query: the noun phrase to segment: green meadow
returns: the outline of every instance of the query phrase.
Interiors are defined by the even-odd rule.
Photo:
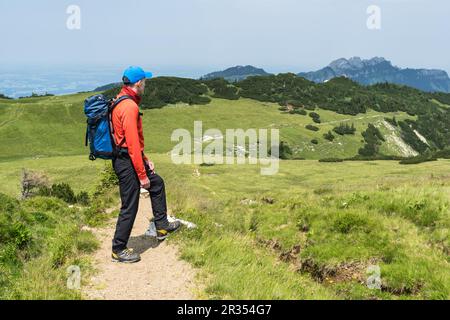
[[[260,102],[242,98],[236,101],[221,99],[213,99],[209,105],[197,105],[177,104],[158,109],[143,110],[143,117],[148,153],[168,153],[175,144],[170,140],[173,130],[180,128],[187,129],[193,134],[194,121],[202,121],[204,130],[215,127],[223,132],[228,128],[235,129],[279,129],[281,140],[286,141],[294,151],[294,155],[308,159],[318,159],[328,157],[351,157],[357,154],[359,148],[363,145],[361,133],[367,129],[367,125],[394,116],[399,120],[412,117],[403,112],[383,113],[372,111],[355,116],[343,115],[328,110],[316,109],[316,113],[320,114],[322,123],[315,125],[321,129],[316,132],[304,128],[309,124],[314,124],[311,117],[280,112],[278,104]],[[14,100],[0,100],[0,144],[7,146],[0,156],[0,160],[8,160],[20,158],[75,155],[85,154],[88,149],[84,147],[85,131],[85,118],[81,102],[91,94],[74,95]],[[325,140],[323,135],[341,123],[354,124],[357,131],[354,135],[339,136],[332,142]],[[397,150],[387,147],[387,153],[397,155]],[[315,145],[311,143],[311,139],[317,139],[319,144]]]
[[[318,109],[322,122],[317,133],[304,128],[313,121],[309,116],[287,114],[280,111],[278,105],[241,98],[236,101],[214,99],[209,105],[193,106],[179,104],[157,109],[144,110],[143,118],[146,137],[146,152],[155,163],[157,171],[166,181],[170,209],[176,216],[196,223],[199,228],[178,233],[171,239],[180,245],[182,257],[198,269],[203,298],[236,299],[449,299],[450,295],[450,210],[450,159],[402,166],[396,161],[351,161],[339,163],[321,163],[316,160],[326,157],[352,157],[363,144],[361,132],[367,129],[368,123],[378,123],[385,117],[403,119],[412,117],[404,113],[380,113],[372,111],[362,115],[350,116]],[[106,161],[89,162],[84,144],[85,120],[81,105],[88,93],[69,96],[0,101],[0,142],[4,147],[0,160],[0,191],[9,202],[20,194],[20,181],[23,168],[45,173],[53,183],[68,182],[76,192],[86,191],[93,196],[101,182],[103,169],[109,165]],[[64,205],[60,200],[35,198],[23,204],[0,207],[5,213],[12,206],[21,206],[29,219],[38,211],[49,217],[44,228],[36,220],[28,236],[43,239],[49,249],[49,256],[32,247],[16,247],[20,261],[15,269],[3,266],[0,271],[12,270],[5,279],[11,279],[7,292],[0,296],[8,298],[81,298],[63,290],[62,268],[75,259],[90,269],[88,255],[97,246],[88,233],[80,233],[82,226],[100,223],[92,217],[92,208],[85,207],[78,213]],[[309,160],[281,160],[279,174],[271,176],[260,175],[260,165],[174,165],[168,155],[175,143],[170,141],[171,132],[178,127],[193,131],[194,121],[202,120],[204,129],[217,128],[223,132],[228,128],[279,128],[282,140],[287,142],[297,156]],[[355,123],[356,135],[337,136],[333,143],[324,139],[323,134],[344,122]],[[101,200],[96,209],[100,210],[117,204],[117,190],[114,186]],[[381,283],[380,288],[368,289],[369,266],[379,266]],[[40,272],[34,271],[32,278],[47,295],[39,296],[25,279],[35,265],[40,265]],[[69,248],[70,255],[58,260],[61,248]],[[384,143],[382,149],[395,154],[398,150]],[[8,249],[0,246],[4,264]],[[309,141],[314,138],[320,141],[316,146]],[[69,244],[60,239],[74,239]]]

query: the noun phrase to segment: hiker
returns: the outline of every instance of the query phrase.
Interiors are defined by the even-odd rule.
[[[112,243],[112,260],[118,262],[132,263],[140,261],[140,255],[127,247],[127,245],[138,210],[140,192],[141,188],[148,190],[150,195],[154,221],[157,231],[157,240],[164,240],[168,234],[177,230],[181,225],[179,221],[169,222],[167,218],[167,210],[164,180],[155,172],[154,164],[144,155],[144,139],[142,123],[142,115],[139,111],[139,104],[144,93],[146,78],[151,78],[152,74],[139,67],[128,67],[123,74],[123,88],[117,97],[128,96],[132,99],[126,99],[120,102],[112,111],[111,118],[115,140],[118,145],[118,155],[113,160],[113,167],[119,179],[119,183],[121,202],[121,207],[117,222],[115,234]]]

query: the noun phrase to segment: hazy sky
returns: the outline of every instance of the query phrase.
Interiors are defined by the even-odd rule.
[[[383,56],[399,66],[438,68],[450,71],[450,1],[446,0],[212,0],[70,0],[16,0],[12,1],[0,0],[0,32],[1,38],[0,65],[25,66],[46,65],[57,66],[100,65],[118,67],[134,64],[139,64],[156,71],[198,75],[231,66],[250,64],[264,68],[271,72],[291,71],[295,72],[315,70],[324,66],[336,58],[358,56],[365,58]],[[78,5],[81,10],[81,30],[69,30],[66,26],[66,21],[69,16],[66,12],[68,5]],[[369,30],[366,25],[368,15],[366,11],[369,5],[378,5],[381,9],[381,30]]]

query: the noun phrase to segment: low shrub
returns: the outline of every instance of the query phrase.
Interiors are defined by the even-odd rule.
[[[323,137],[327,140],[331,142],[335,139],[335,137],[332,133],[331,131],[327,131],[329,132],[323,135]]]
[[[308,123],[305,128],[312,131],[316,131],[316,132],[320,130],[319,128],[313,125],[309,124]]]
[[[426,154],[424,155],[418,155],[418,156],[405,159],[402,160],[398,163],[405,165],[418,164],[426,162],[435,161],[437,161],[437,159],[435,156],[431,156]]]
[[[89,205],[90,201],[90,198],[88,193],[84,191],[81,191],[80,193],[76,195],[76,202],[83,205]]]
[[[58,198],[66,202],[71,204],[76,202],[76,197],[74,192],[70,186],[66,183],[63,183],[59,184],[53,184],[51,188],[51,196]]]
[[[395,116],[392,118],[385,118],[383,119],[392,125],[396,127],[398,126],[398,124]]]
[[[320,159],[319,162],[341,162],[345,161],[343,159],[335,158],[322,158],[324,159]]]
[[[356,127],[355,129],[353,122],[351,126],[350,125],[341,123],[340,125],[334,128],[333,129],[334,132],[340,135],[344,135],[348,134],[349,135],[353,135],[356,131]]]
[[[289,111],[290,114],[307,115],[307,113],[304,109],[296,108],[294,109]]]

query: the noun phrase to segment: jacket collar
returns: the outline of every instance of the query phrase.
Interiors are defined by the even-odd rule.
[[[119,96],[127,95],[131,97],[134,101],[135,103],[139,105],[141,101],[141,97],[133,90],[129,87],[125,86],[123,86],[121,91],[119,94]]]

